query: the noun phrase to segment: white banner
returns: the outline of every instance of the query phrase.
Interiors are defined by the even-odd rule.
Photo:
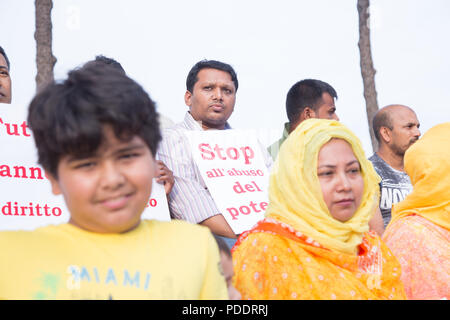
[[[37,165],[37,153],[31,132],[24,119],[17,115],[12,108],[1,110],[0,116],[0,230],[30,230],[51,224],[66,223],[69,219],[69,214],[62,196],[54,196],[51,191],[51,186],[41,167]],[[152,193],[146,208],[143,213],[142,218],[169,221],[170,217],[167,201],[163,185],[153,181]]]
[[[268,205],[268,172],[261,149],[262,147],[258,140],[254,131],[248,130],[219,130],[215,131],[185,131],[191,144],[193,156],[203,179],[220,211],[235,233],[239,234],[252,228],[256,222],[264,218],[264,213]]]

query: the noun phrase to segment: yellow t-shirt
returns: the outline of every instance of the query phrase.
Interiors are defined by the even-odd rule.
[[[143,220],[137,228],[124,234],[99,234],[86,231],[69,224],[43,227],[32,231],[14,231],[0,232],[0,242],[2,246],[0,253],[0,299],[228,299],[225,279],[221,273],[219,253],[216,242],[207,228],[180,221],[164,222],[149,220]]]

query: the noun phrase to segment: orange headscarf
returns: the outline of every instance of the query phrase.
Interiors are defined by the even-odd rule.
[[[415,143],[406,151],[404,160],[406,173],[409,175],[413,186],[413,191],[402,201],[393,206],[391,224],[403,217],[414,214],[419,215],[445,229],[450,230],[450,183],[449,179],[450,169],[450,122],[446,122],[438,125],[430,129]]]

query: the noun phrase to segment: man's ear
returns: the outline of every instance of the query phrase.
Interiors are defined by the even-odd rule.
[[[62,193],[61,190],[59,183],[57,178],[56,178],[50,173],[46,170],[45,171],[45,175],[50,182],[51,184],[52,193],[55,195],[59,195]]]
[[[305,107],[302,112],[301,115],[301,119],[302,121],[308,119],[312,118],[316,118],[316,114],[314,110],[313,109],[309,107]]]
[[[187,89],[184,96],[185,104],[190,107],[191,105],[191,103],[192,93],[188,90]]]
[[[381,127],[379,132],[381,137],[385,142],[385,143],[389,143],[390,142],[392,138],[391,137],[391,130],[389,128],[385,127]]]

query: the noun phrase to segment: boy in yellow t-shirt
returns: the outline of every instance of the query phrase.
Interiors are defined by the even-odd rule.
[[[63,194],[71,218],[67,224],[39,228],[33,231],[0,232],[0,243],[4,244],[0,252],[0,299],[227,299],[227,286],[219,268],[220,259],[217,244],[207,228],[179,221],[165,222],[141,220],[141,215],[151,194],[152,180],[155,174],[155,155],[160,137],[154,103],[141,87],[123,73],[109,66],[88,64],[80,69],[71,71],[64,82],[52,84],[35,96],[29,107],[28,123],[32,130],[38,152],[39,162],[45,170],[55,194]]]

